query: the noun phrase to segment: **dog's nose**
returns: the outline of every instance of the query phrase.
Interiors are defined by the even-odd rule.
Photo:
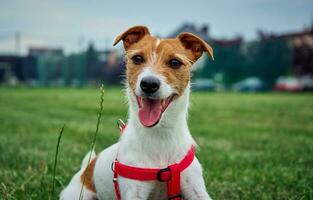
[[[151,94],[156,92],[160,87],[160,83],[159,79],[155,78],[157,77],[150,76],[148,77],[146,77],[142,78],[141,83],[140,81],[140,86],[143,91],[148,94]]]

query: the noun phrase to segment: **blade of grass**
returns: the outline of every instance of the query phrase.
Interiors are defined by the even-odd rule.
[[[91,159],[92,152],[94,151],[94,148],[96,141],[99,129],[99,127],[101,119],[103,109],[104,95],[104,88],[103,84],[100,88],[100,94],[101,92],[100,99],[100,103],[98,113],[96,128],[92,142],[91,147],[90,154],[88,160],[87,169],[88,171],[90,161]],[[80,192],[79,199],[80,200],[82,200],[83,196],[83,186],[85,182],[85,177],[84,175],[83,181]]]
[[[53,173],[52,184],[50,193],[49,198],[49,200],[51,200],[52,195],[53,196],[55,188],[55,179],[56,173],[57,161],[59,149],[59,144],[60,146],[61,139],[65,126],[64,124],[59,133],[56,149],[54,164]]]

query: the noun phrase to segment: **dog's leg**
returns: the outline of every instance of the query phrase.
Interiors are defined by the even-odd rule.
[[[128,179],[122,178],[124,177],[120,177],[118,178],[120,191],[121,195],[121,199],[126,200],[147,200],[153,188],[154,183],[150,182],[142,182]]]
[[[208,194],[206,189],[205,184],[202,173],[202,169],[200,164],[198,160],[195,157],[195,159],[190,167],[185,170],[182,174],[181,186],[182,194],[184,198],[184,200],[211,200],[211,198]]]
[[[92,181],[93,171],[94,165],[96,160],[96,156],[94,152],[89,152],[85,157],[82,162],[80,171],[77,172],[71,180],[67,187],[61,192],[60,196],[60,200],[78,200],[80,197],[80,193],[82,188],[83,188],[82,195],[82,200],[95,200],[97,199],[94,186]],[[91,163],[90,161],[89,166],[88,168],[88,163],[89,157],[91,158]],[[84,183],[83,185],[83,181],[84,179]]]

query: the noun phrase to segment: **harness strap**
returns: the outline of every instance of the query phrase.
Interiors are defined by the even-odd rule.
[[[122,200],[121,199],[118,183],[117,181],[118,175],[115,171],[114,173],[113,182],[114,186],[114,190],[116,195],[116,199],[118,200]]]
[[[131,166],[125,165],[121,163],[116,159],[112,165],[112,169],[114,172],[114,179],[113,177],[114,187],[115,191],[117,200],[121,200],[121,198],[118,183],[118,176],[120,176],[131,179],[136,180],[142,181],[157,180],[161,182],[167,182],[167,194],[168,200],[181,200],[182,198],[180,188],[180,178],[181,172],[185,170],[193,161],[195,152],[194,147],[195,146],[191,146],[185,157],[181,161],[181,162],[170,165],[166,168],[161,169],[157,168],[142,168]]]
[[[181,172],[178,164],[174,164],[169,167],[172,173],[172,178],[167,183],[167,195],[168,199],[181,199],[180,184],[180,174]]]

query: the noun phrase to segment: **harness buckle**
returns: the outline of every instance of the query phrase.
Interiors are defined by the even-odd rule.
[[[117,125],[121,132],[122,130],[123,132],[124,127],[125,129],[126,124],[122,119],[118,119],[117,124]]]
[[[160,182],[167,182],[171,180],[172,179],[172,175],[171,170],[168,166],[167,168],[160,169],[157,173],[157,180]],[[168,179],[163,179],[163,178],[162,174],[165,173],[168,172],[169,174]]]

